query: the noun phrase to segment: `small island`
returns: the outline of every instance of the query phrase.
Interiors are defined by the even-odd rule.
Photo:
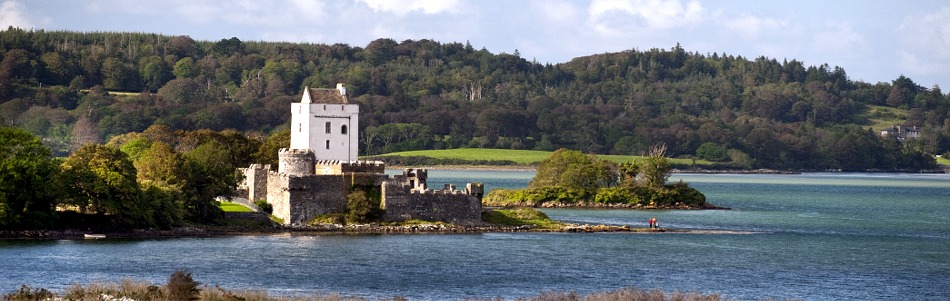
[[[618,164],[573,150],[559,149],[538,164],[537,173],[527,188],[518,190],[508,190],[500,189],[491,191],[482,202],[487,206],[506,207],[575,208],[618,208],[641,209],[727,209],[707,203],[704,195],[684,182],[666,183],[673,169],[664,155],[666,149],[662,144],[652,148],[649,156],[642,162],[630,162]]]

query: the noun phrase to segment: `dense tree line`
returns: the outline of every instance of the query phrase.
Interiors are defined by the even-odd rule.
[[[215,197],[231,194],[237,182],[236,166],[254,161],[254,154],[259,151],[261,144],[235,131],[216,132],[208,130],[186,131],[173,131],[161,126],[153,126],[142,132],[129,133],[114,137],[108,144],[85,144],[64,159],[53,158],[48,148],[43,145],[38,137],[24,130],[0,125],[0,198],[0,229],[66,228],[73,227],[104,229],[148,228],[168,228],[190,223],[217,223],[224,214],[216,204]]]
[[[31,31],[10,28],[0,33],[0,121],[36,133],[56,156],[66,156],[84,145],[160,125],[172,130],[237,130],[259,140],[288,126],[288,103],[298,100],[302,87],[329,87],[346,82],[351,99],[361,104],[361,151],[369,155],[400,150],[469,147],[555,150],[562,147],[598,154],[646,154],[650,145],[666,144],[669,156],[702,156],[741,168],[824,169],[856,170],[935,167],[931,155],[950,151],[950,98],[937,87],[926,88],[901,75],[891,82],[871,83],[850,80],[842,67],[806,66],[798,61],[686,52],[679,44],[669,49],[633,50],[580,57],[563,64],[543,64],[521,58],[518,52],[494,54],[466,43],[379,39],[364,46],[241,41],[236,38],[199,42],[188,37],[138,33],[91,33]],[[882,137],[868,130],[870,105],[907,109],[906,123],[923,127],[923,138],[908,143]]]

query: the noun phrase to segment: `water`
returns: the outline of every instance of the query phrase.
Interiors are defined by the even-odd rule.
[[[917,299],[945,299],[950,290],[950,175],[879,174],[808,174],[804,175],[674,175],[673,180],[683,179],[706,194],[711,203],[734,208],[726,211],[544,210],[553,218],[576,223],[642,225],[655,216],[663,227],[705,230],[718,234],[542,233],[433,234],[411,235],[268,235],[204,238],[74,241],[0,241],[0,290],[7,293],[22,284],[61,290],[72,284],[130,279],[163,284],[176,269],[188,269],[200,283],[232,289],[255,289],[283,295],[337,293],[374,298],[400,295],[419,300],[532,296],[547,290],[597,292],[633,286],[638,288],[722,293],[725,297],[738,299],[775,298],[878,300]],[[531,178],[531,172],[453,171],[429,170],[430,187],[481,180],[487,189],[524,187]]]

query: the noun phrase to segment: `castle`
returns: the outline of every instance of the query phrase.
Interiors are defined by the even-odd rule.
[[[336,89],[316,88],[305,88],[300,103],[292,103],[290,147],[279,151],[277,171],[272,171],[270,165],[253,164],[247,168],[239,169],[245,178],[238,186],[239,195],[252,201],[264,199],[273,207],[273,215],[283,220],[285,225],[304,225],[315,217],[324,214],[343,213],[347,212],[347,196],[355,187],[378,189],[385,221],[403,221],[412,219],[447,222],[457,224],[481,224],[481,201],[484,191],[483,185],[476,183],[470,183],[460,190],[453,185],[446,184],[442,189],[434,190],[427,187],[427,169],[405,169],[401,175],[390,176],[385,173],[386,167],[383,161],[358,161],[358,128],[359,106],[349,101],[344,84],[338,84]]]

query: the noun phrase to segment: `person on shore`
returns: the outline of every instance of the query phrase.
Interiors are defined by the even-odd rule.
[[[650,229],[654,229],[656,224],[656,219],[657,218],[653,217],[649,220],[649,225]]]

